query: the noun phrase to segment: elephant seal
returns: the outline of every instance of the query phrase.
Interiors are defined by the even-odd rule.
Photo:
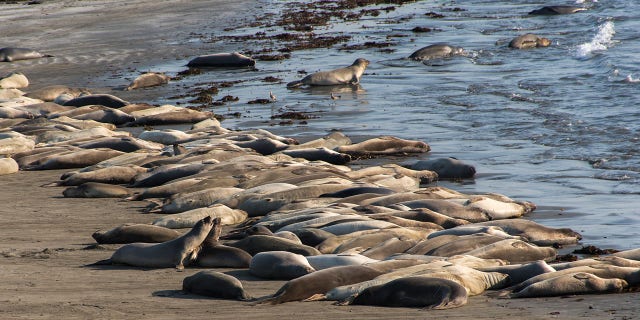
[[[307,257],[307,260],[312,267],[317,270],[320,270],[338,266],[355,265],[361,265],[369,263],[377,262],[380,260],[373,259],[360,254],[323,254],[316,256],[311,256]]]
[[[0,78],[0,88],[5,89],[19,89],[28,87],[29,81],[27,77],[23,73],[17,72],[12,72],[7,75]]]
[[[223,273],[209,270],[205,270],[184,278],[182,290],[189,293],[223,299],[235,299],[243,301],[249,300],[251,298],[245,291],[240,281],[234,277]]]
[[[468,296],[465,288],[459,284],[453,281],[444,279],[424,277],[407,277],[394,280],[384,285],[371,287],[364,290],[350,303],[354,305],[368,305],[392,307],[415,307],[427,309],[446,309],[458,307],[466,304]]]
[[[64,94],[68,94],[73,97],[77,97],[84,94],[85,95],[90,93],[89,89],[71,87],[64,85],[49,85],[36,90],[30,91],[24,96],[26,96],[31,98],[38,99],[49,102],[53,101],[61,95]]]
[[[5,47],[0,49],[0,62],[12,62],[18,60],[36,59],[46,57],[53,57],[47,54],[43,54],[32,49],[26,48]]]
[[[323,294],[332,289],[339,286],[352,284],[364,281],[370,280],[384,273],[384,271],[380,271],[373,268],[362,265],[351,265],[347,266],[341,266],[329,268],[317,271],[289,281],[280,288],[275,294],[258,299],[257,303],[265,303],[276,304],[294,301],[301,301],[307,299],[316,294]]]
[[[189,67],[250,67],[255,65],[255,60],[251,58],[236,52],[233,53],[221,53],[206,55],[199,56],[189,61],[187,65]]]
[[[383,136],[381,137],[369,139],[356,144],[346,145],[336,148],[336,151],[354,156],[364,156],[387,155],[398,155],[410,153],[422,153],[430,151],[430,146],[422,141],[412,140],[407,140],[391,136]]]
[[[151,243],[161,243],[175,239],[181,236],[181,233],[175,230],[167,228],[146,224],[125,224],[106,231],[97,231],[92,234],[92,237],[100,244],[125,244],[138,242]]]
[[[557,277],[534,283],[515,293],[509,295],[510,298],[542,297],[571,295],[582,294],[609,293],[615,293],[622,292],[628,285],[627,281],[616,278],[602,278],[587,272],[578,272],[561,275]]]
[[[518,49],[522,49],[540,47],[547,47],[552,43],[548,38],[540,37],[532,33],[528,33],[517,37],[510,41],[507,47]]]
[[[570,14],[587,10],[587,8],[577,6],[565,5],[555,5],[551,6],[545,6],[539,9],[533,10],[528,13],[530,15],[549,15]]]
[[[0,175],[3,175],[17,173],[19,170],[19,166],[17,162],[12,158],[8,157],[9,158],[0,158]]]
[[[345,164],[351,161],[351,157],[350,155],[334,151],[325,147],[319,147],[317,148],[309,148],[301,149],[297,148],[292,150],[285,150],[281,152],[284,154],[290,156],[294,158],[301,158],[305,159],[309,161],[316,161],[321,160],[332,164],[341,165]]]
[[[285,251],[270,251],[266,252],[261,252],[252,257],[249,268],[249,272],[253,275],[263,279],[286,280],[294,279],[316,271],[309,263],[305,257],[301,255]]]
[[[222,230],[222,226],[221,219],[214,219],[214,224],[206,238],[203,242],[201,248],[195,261],[196,266],[208,268],[249,268],[253,256],[241,249],[224,245],[219,242],[220,234]]]
[[[308,75],[302,79],[290,82],[287,85],[288,88],[292,88],[299,87],[303,85],[318,86],[323,86],[349,84],[354,85],[359,83],[360,79],[370,62],[363,58],[357,58],[351,66],[328,71],[321,71]]]
[[[117,109],[125,106],[129,104],[129,102],[125,101],[118,97],[108,94],[91,94],[77,97],[69,100],[63,103],[64,106],[71,106],[80,107],[88,105],[99,105]]]
[[[415,170],[429,170],[437,173],[439,179],[466,179],[471,178],[475,175],[476,171],[475,167],[467,164],[453,157],[441,158],[430,160],[421,160],[409,165],[405,165],[405,167]]]
[[[132,192],[125,187],[117,185],[94,182],[86,182],[75,187],[69,187],[63,191],[63,196],[69,198],[122,198],[130,196]]]
[[[306,256],[317,255],[321,254],[318,250],[312,247],[300,244],[287,239],[275,236],[263,235],[252,235],[233,243],[227,245],[241,249],[252,255],[256,255],[260,252],[269,251],[286,251],[299,254]]]
[[[203,242],[209,233],[214,224],[214,219],[207,217],[197,223],[189,232],[178,238],[165,242],[157,244],[145,243],[134,243],[124,245],[114,252],[111,258],[97,262],[92,265],[119,264],[124,264],[138,267],[157,268],[163,268],[174,267],[179,270],[184,269],[184,265],[189,263],[196,258]]]
[[[520,283],[540,274],[557,271],[543,260],[538,260],[531,263],[510,265],[487,267],[479,268],[480,271],[489,272],[497,272],[509,275],[508,280],[508,285],[514,285]]]
[[[125,91],[128,91],[140,88],[145,88],[150,87],[157,86],[168,83],[171,77],[161,73],[149,72],[141,75],[134,79],[129,86],[125,88]]]
[[[455,55],[464,55],[464,49],[460,47],[451,46],[445,43],[438,43],[421,48],[414,52],[409,56],[409,59],[420,61],[425,60],[438,59],[451,57]]]

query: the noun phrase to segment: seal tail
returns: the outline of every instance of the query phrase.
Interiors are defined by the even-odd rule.
[[[111,258],[107,259],[106,259],[98,261],[94,263],[88,264],[85,265],[85,267],[101,265],[112,265],[113,263],[113,262]]]
[[[246,299],[245,301],[250,303],[251,306],[259,305],[264,304],[277,304],[275,295],[269,295],[263,297]]]
[[[297,81],[294,81],[287,83],[287,88],[295,88],[299,87],[303,85],[303,82],[299,80],[295,80]]]

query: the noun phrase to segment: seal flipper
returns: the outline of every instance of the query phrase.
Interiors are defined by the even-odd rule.
[[[303,85],[303,82],[301,80],[297,80],[295,81],[290,82],[287,84],[287,88],[295,88],[299,87]]]
[[[359,84],[359,78],[355,75],[354,74],[352,78],[349,83],[350,84],[355,85]]]

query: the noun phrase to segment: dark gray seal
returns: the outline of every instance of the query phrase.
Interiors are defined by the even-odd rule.
[[[421,160],[405,167],[415,170],[429,170],[437,173],[439,179],[464,179],[471,178],[475,175],[476,171],[475,167],[467,164],[453,157],[447,158],[440,158],[429,160]]]
[[[464,49],[460,47],[451,46],[445,43],[438,43],[421,48],[414,52],[409,56],[409,59],[421,61],[424,60],[438,59],[447,58],[457,55],[464,55]]]
[[[521,35],[511,40],[508,46],[515,49],[523,49],[541,47],[545,47],[549,46],[552,42],[548,38],[540,37],[531,33]]]
[[[190,67],[247,67],[254,66],[256,61],[251,58],[236,52],[232,53],[221,53],[206,55],[199,56],[195,58],[188,62],[187,66]]]
[[[565,5],[555,5],[551,6],[545,6],[539,9],[533,10],[528,15],[554,15],[567,14],[571,14],[582,11],[586,11],[588,9],[581,7],[577,6]]]
[[[43,54],[32,49],[26,48],[5,47],[0,49],[0,62],[12,62],[17,60],[21,60],[36,59],[46,57],[52,57],[51,55]]]
[[[414,307],[428,309],[446,309],[458,307],[466,304],[468,296],[466,289],[461,285],[456,282],[444,279],[425,277],[407,277],[394,280],[383,285],[370,287],[362,292],[350,303],[356,305],[368,305],[392,307]]]
[[[209,270],[205,270],[188,277],[183,280],[183,291],[194,294],[223,299],[235,299],[244,301],[252,298],[245,292],[240,281],[232,276],[218,272]]]
[[[71,106],[80,107],[88,105],[99,105],[108,107],[113,108],[120,108],[125,106],[130,103],[115,96],[108,94],[90,94],[71,99],[67,101],[62,105],[67,106]]]

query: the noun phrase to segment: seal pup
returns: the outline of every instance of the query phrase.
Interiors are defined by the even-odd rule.
[[[540,47],[547,47],[551,44],[551,40],[547,38],[541,37],[531,33],[521,35],[511,40],[507,47],[518,49],[522,49]]]
[[[255,66],[255,60],[251,58],[241,54],[237,52],[231,53],[221,53],[206,55],[202,55],[195,58],[189,61],[187,65],[189,67],[248,67]]]
[[[555,5],[551,6],[545,6],[539,9],[533,10],[527,14],[532,15],[554,15],[567,14],[571,14],[582,11],[586,11],[587,8],[577,6],[565,5]]]
[[[151,72],[147,72],[139,76],[133,80],[129,86],[123,90],[128,91],[140,88],[144,88],[162,85],[167,83],[172,78],[162,73]]]
[[[43,54],[32,49],[27,48],[5,47],[0,49],[0,62],[12,62],[18,60],[36,59],[46,57],[51,57],[53,55]]]
[[[361,292],[358,296],[354,298],[351,304],[356,305],[370,305],[392,307],[415,307],[427,309],[448,309],[462,306],[466,304],[468,296],[466,289],[461,285],[453,281],[444,279],[425,277],[407,277],[394,280],[383,285],[370,287]]]
[[[202,244],[214,224],[214,219],[207,217],[198,222],[189,232],[178,238],[165,242],[156,244],[148,243],[134,243],[124,245],[114,252],[110,259],[98,261],[92,265],[124,264],[138,267],[157,268],[163,268],[174,267],[179,270],[183,270],[185,265],[196,259]]]
[[[463,48],[459,47],[451,46],[445,43],[437,43],[419,49],[412,53],[409,57],[409,59],[420,61],[426,60],[446,58],[451,57],[457,55],[462,55],[465,53]]]
[[[205,270],[184,278],[182,290],[189,293],[223,299],[235,299],[244,301],[251,299],[251,298],[245,291],[240,281],[234,277],[226,274],[210,270]]]
[[[321,71],[308,75],[302,79],[290,82],[287,85],[288,88],[292,88],[299,87],[303,85],[318,86],[323,86],[347,84],[355,85],[359,83],[360,79],[366,68],[369,64],[371,62],[363,58],[357,58],[351,66],[328,71]]]

